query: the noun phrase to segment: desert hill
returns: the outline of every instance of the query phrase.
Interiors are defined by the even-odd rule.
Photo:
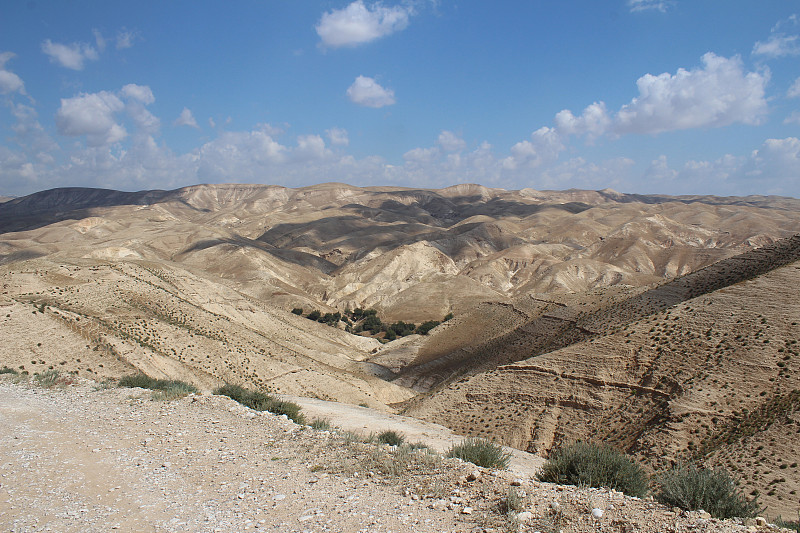
[[[656,470],[679,460],[700,457],[713,464],[721,464],[741,477],[749,492],[757,490],[770,510],[787,514],[800,506],[797,433],[800,429],[800,375],[797,371],[800,312],[796,288],[800,282],[800,235],[723,261],[673,281],[623,299],[619,296],[589,312],[564,306],[526,322],[508,334],[475,347],[471,354],[463,349],[402,372],[399,383],[413,376],[430,386],[443,370],[471,374],[443,385],[410,401],[406,413],[443,424],[461,433],[488,437],[531,452],[545,453],[557,444],[590,437],[611,443],[639,457]]]
[[[603,438],[638,456],[653,468],[695,453],[738,470],[775,510],[791,515],[797,507],[797,450],[786,435],[794,431],[798,310],[796,299],[800,200],[791,198],[634,195],[610,191],[509,191],[466,184],[435,190],[327,184],[295,189],[262,185],[200,185],[169,191],[128,192],[74,188],[45,191],[0,203],[0,321],[3,333],[0,364],[35,373],[54,367],[97,380],[142,370],[155,377],[186,379],[207,390],[227,381],[288,394],[361,404],[389,412],[400,410],[464,433],[496,438],[514,446],[544,454],[556,444],[577,438]],[[451,312],[455,317],[426,334],[387,339],[347,333],[344,321],[329,326],[291,313],[294,308],[332,313],[373,307],[385,322],[439,320]],[[773,466],[786,481],[769,478]]]

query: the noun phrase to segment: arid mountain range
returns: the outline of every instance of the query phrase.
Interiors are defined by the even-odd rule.
[[[800,377],[797,373],[800,337],[800,200],[778,197],[680,197],[629,195],[611,191],[510,191],[467,185],[431,190],[327,184],[296,189],[257,185],[202,185],[171,191],[125,192],[77,188],[46,191],[0,203],[0,321],[3,333],[0,364],[32,372],[57,368],[96,378],[113,377],[139,370],[154,376],[187,379],[209,390],[223,380],[285,393],[360,404],[387,411],[398,411],[445,425],[462,434],[486,436],[537,454],[574,439],[604,440],[640,458],[652,471],[689,457],[728,467],[776,514],[793,515],[800,505]],[[340,313],[358,308],[373,308],[384,322],[451,319],[426,334],[387,339],[348,332],[344,321],[328,326],[290,311]]]

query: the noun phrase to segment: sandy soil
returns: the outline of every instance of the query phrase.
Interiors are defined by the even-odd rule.
[[[0,378],[0,517],[0,529],[16,532],[173,531],[212,532],[257,531],[293,532],[520,531],[639,531],[643,532],[736,531],[769,531],[768,526],[710,519],[700,513],[673,512],[657,504],[601,489],[582,490],[537,482],[514,473],[480,469],[457,460],[443,460],[420,451],[400,473],[380,467],[397,464],[399,450],[349,441],[338,433],[316,431],[275,415],[251,411],[222,396],[194,395],[169,402],[151,399],[150,390],[106,388],[85,380],[52,389],[39,388],[34,382],[6,376]],[[499,511],[502,497],[517,490],[523,503],[520,514],[505,515]],[[601,519],[592,518],[592,509],[603,510]]]

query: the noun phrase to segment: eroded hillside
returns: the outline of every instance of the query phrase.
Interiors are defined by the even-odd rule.
[[[799,314],[797,298],[800,200],[774,197],[719,198],[627,195],[613,191],[510,191],[467,185],[431,190],[326,184],[296,189],[257,185],[200,185],[172,191],[123,192],[94,189],[58,189],[0,202],[0,323],[3,329],[0,364],[34,373],[54,367],[96,379],[136,372],[191,381],[207,389],[227,381],[264,389],[407,412],[448,426],[460,433],[494,438],[520,448],[545,453],[558,443],[581,438],[602,439],[622,447],[656,469],[674,460],[698,455],[734,470],[774,511],[792,514],[797,507],[799,451],[791,440],[799,427],[796,367]],[[347,333],[345,321],[326,325],[291,313],[294,308],[332,313],[373,307],[385,322],[440,320],[451,312],[455,317],[424,335],[411,335],[386,343],[380,332],[370,337]]]
[[[800,343],[800,302],[796,296],[800,275],[800,260],[800,236],[735,258],[675,281],[586,313],[574,313],[570,326],[532,334],[528,324],[483,347],[492,350],[496,364],[414,399],[407,408],[408,414],[440,423],[465,434],[488,437],[531,452],[545,453],[560,443],[589,438],[607,442],[638,456],[656,471],[680,459],[700,458],[724,466],[741,478],[749,492],[758,491],[771,511],[789,514],[800,505],[797,433],[800,428]],[[527,358],[519,357],[525,347],[545,346]],[[562,317],[570,315],[568,307],[562,309]],[[503,365],[503,357],[515,360]]]

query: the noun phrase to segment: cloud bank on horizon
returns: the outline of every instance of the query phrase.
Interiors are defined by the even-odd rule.
[[[101,10],[89,2],[20,4],[7,8],[0,30],[0,194],[20,195],[58,186],[93,186],[132,190],[178,187],[198,183],[246,182],[302,186],[331,180],[363,185],[438,187],[467,182],[514,189],[612,188],[626,192],[723,195],[778,194],[800,197],[800,20],[786,2],[704,4],[682,0],[575,0],[550,6],[524,5],[501,9],[485,3],[466,7],[446,0],[347,1],[221,6],[210,2],[150,2]]]

